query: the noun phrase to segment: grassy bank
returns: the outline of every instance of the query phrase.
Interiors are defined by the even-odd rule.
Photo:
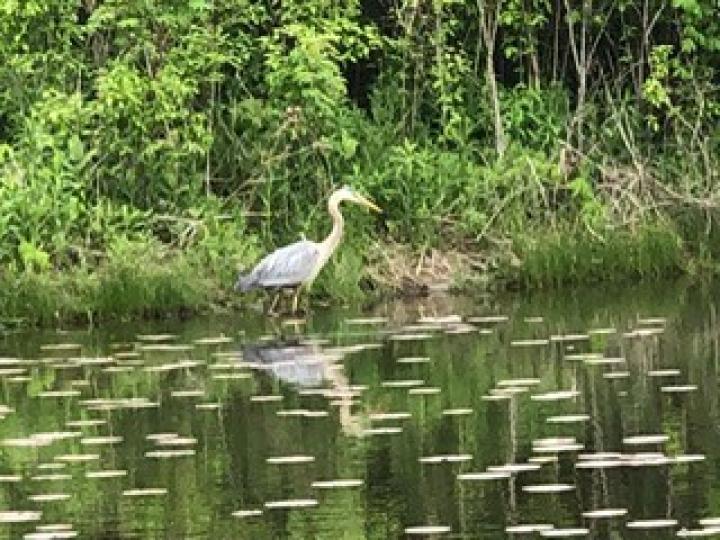
[[[350,240],[339,251],[321,275],[313,291],[314,301],[334,303],[371,302],[392,296],[425,294],[435,288],[448,289],[451,294],[467,294],[512,288],[545,288],[595,283],[648,281],[686,274],[703,277],[715,270],[702,261],[699,254],[691,254],[676,233],[656,226],[646,226],[634,232],[618,232],[602,241],[588,234],[557,231],[523,235],[505,246],[498,246],[481,253],[437,250],[420,252],[407,246],[377,242],[369,245]],[[110,252],[107,258],[91,269],[79,267],[55,271],[6,271],[0,279],[0,321],[5,325],[29,325],[56,326],[71,324],[97,324],[141,318],[183,317],[210,312],[248,309],[264,298],[261,292],[242,296],[232,290],[239,256],[217,257],[211,265],[205,253],[166,248],[160,243],[128,242]],[[257,255],[252,249],[246,253],[247,261]]]
[[[218,255],[209,257],[207,252],[170,248],[156,241],[125,241],[116,243],[95,265],[77,265],[62,269],[44,269],[6,270],[0,278],[0,320],[7,324],[25,324],[50,326],[70,323],[91,324],[119,320],[184,316],[229,305],[233,302],[228,284],[232,284],[235,274],[234,260]]]

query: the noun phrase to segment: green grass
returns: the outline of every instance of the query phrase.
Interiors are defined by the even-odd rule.
[[[158,317],[199,311],[227,300],[230,286],[218,277],[218,272],[211,271],[196,257],[183,252],[164,249],[157,243],[128,243],[121,249],[111,252],[106,260],[94,269],[78,267],[67,270],[42,272],[8,270],[0,278],[0,319],[7,321],[20,321],[27,324],[45,326],[69,321],[80,322],[96,322],[106,320],[125,320],[135,317]]]
[[[103,261],[93,267],[79,266],[50,271],[6,269],[0,276],[0,322],[48,326],[71,322],[90,323],[137,318],[156,318],[191,314],[217,307],[242,309],[242,303],[256,301],[257,295],[241,296],[232,291],[238,257],[248,265],[257,260],[261,253],[255,242],[227,247],[224,251],[196,245],[190,250],[171,249],[156,240],[132,241],[122,240],[113,244]],[[512,285],[527,288],[547,288],[586,283],[660,279],[684,273],[696,273],[702,266],[702,253],[690,249],[673,229],[663,224],[648,223],[632,231],[604,230],[602,238],[571,226],[516,235],[513,239],[514,264],[505,262],[486,274],[473,270],[464,285],[457,287],[459,292],[476,289],[477,278],[492,286]],[[321,274],[312,291],[315,301],[329,297],[333,303],[358,301],[383,294],[382,286],[369,282],[366,261],[368,243],[365,237],[347,239]],[[510,260],[499,255],[498,261]]]
[[[681,238],[670,228],[657,224],[646,224],[633,231],[607,231],[601,239],[585,231],[541,231],[520,236],[514,242],[514,247],[521,262],[518,268],[502,268],[501,273],[505,278],[528,287],[549,287],[571,284],[606,281],[620,281],[634,279],[655,279],[679,274],[687,271],[688,265]]]

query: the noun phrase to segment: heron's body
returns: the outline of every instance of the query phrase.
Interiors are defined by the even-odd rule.
[[[371,202],[347,188],[343,188],[333,193],[328,202],[328,210],[333,220],[333,228],[328,237],[322,242],[303,240],[281,248],[264,257],[248,275],[240,275],[234,289],[245,292],[258,288],[271,288],[275,289],[296,288],[293,304],[293,311],[297,311],[298,296],[302,287],[309,288],[338,246],[343,236],[344,221],[338,205],[345,200],[362,204],[377,211],[380,209]],[[271,306],[271,310],[276,305],[278,296]]]
[[[303,240],[281,248],[267,255],[258,264],[248,275],[240,277],[238,283],[240,291],[246,292],[256,288],[274,288],[293,287],[301,284],[310,285],[319,271],[320,267],[319,263],[322,257],[319,243]]]

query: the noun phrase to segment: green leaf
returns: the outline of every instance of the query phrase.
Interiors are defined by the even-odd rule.
[[[344,131],[343,132],[341,138],[341,151],[343,155],[346,159],[351,159],[355,155],[358,144],[358,141]]]
[[[189,0],[189,6],[191,9],[198,10],[205,10],[209,8],[207,0]]]

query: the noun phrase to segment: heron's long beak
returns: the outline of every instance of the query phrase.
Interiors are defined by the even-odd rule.
[[[356,195],[357,201],[361,204],[367,207],[376,212],[381,213],[382,213],[382,209],[379,207],[374,203],[368,199],[360,195]]]

